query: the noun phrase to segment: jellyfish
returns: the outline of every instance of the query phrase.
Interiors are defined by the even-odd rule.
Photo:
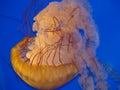
[[[24,81],[31,86],[35,88],[42,89],[54,89],[59,87],[63,85],[73,79],[76,75],[80,74],[80,76],[78,80],[78,82],[82,90],[108,90],[108,87],[106,79],[107,79],[107,75],[105,71],[102,66],[103,66],[97,58],[96,55],[96,50],[99,44],[99,38],[97,29],[93,19],[90,12],[90,8],[88,3],[83,0],[64,0],[60,2],[52,2],[45,8],[41,11],[33,18],[35,22],[33,24],[32,28],[33,32],[37,32],[35,37],[30,37],[30,36],[25,38],[15,46],[12,48],[11,53],[11,60],[13,67],[15,71],[21,78]]]

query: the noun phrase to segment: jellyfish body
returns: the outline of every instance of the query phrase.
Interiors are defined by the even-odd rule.
[[[57,88],[63,85],[72,79],[73,79],[73,78],[76,74],[77,73],[77,69],[75,67],[72,63],[70,63],[66,65],[60,65],[56,67],[56,66],[41,65],[37,65],[33,64],[35,65],[30,64],[29,59],[24,56],[26,52],[27,48],[27,46],[25,49],[23,46],[28,39],[28,38],[26,38],[23,40],[15,46],[12,50],[11,54],[12,64],[15,71],[26,83],[35,88],[42,89],[50,89]],[[29,43],[30,42],[32,38],[29,38]],[[22,49],[24,48],[24,50]]]
[[[90,14],[83,5],[82,0],[79,1],[75,0],[64,0],[61,2],[52,2],[34,18],[35,21],[33,25],[33,31],[37,31],[37,33],[36,37],[30,38],[24,40],[13,48],[12,51],[12,63],[15,70],[20,77],[26,82],[30,85],[37,88],[47,89],[56,88],[64,84],[73,78],[75,75],[80,74],[79,83],[83,90],[95,90],[93,89],[107,90],[107,86],[105,81],[106,77],[104,73],[95,56],[96,49],[99,43],[99,40],[98,33],[95,26],[94,22]],[[80,34],[79,32],[81,29],[84,34]],[[49,75],[54,75],[50,77],[49,76]]]

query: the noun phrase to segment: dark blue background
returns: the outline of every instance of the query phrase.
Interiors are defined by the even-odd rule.
[[[24,83],[20,78],[16,75],[11,66],[10,59],[10,51],[12,47],[24,38],[24,35],[22,30],[17,30],[18,26],[20,25],[19,21],[22,20],[22,14],[23,12],[29,4],[31,0],[0,0],[0,90],[37,90],[33,88]],[[97,50],[97,57],[103,62],[113,69],[119,76],[120,74],[120,1],[118,0],[89,0],[92,6],[93,12],[93,17],[95,21],[99,31],[100,39],[100,45]],[[76,77],[76,78],[67,84],[56,90],[78,90],[80,89],[77,81],[78,77]],[[42,7],[46,6],[47,5],[49,1],[56,1],[54,0],[44,0],[44,3]]]

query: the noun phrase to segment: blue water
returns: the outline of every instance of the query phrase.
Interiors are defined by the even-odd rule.
[[[20,25],[20,21],[21,21],[23,17],[22,14],[23,12],[29,4],[31,0],[0,0],[0,90],[38,90],[29,86],[22,81],[16,74],[13,70],[11,66],[10,57],[10,52],[12,47],[24,38],[24,34],[22,30],[17,30],[17,29]],[[118,0],[89,0],[92,6],[93,12],[93,17],[95,21],[98,28],[100,39],[100,45],[97,50],[97,56],[102,62],[106,64],[113,69],[113,71],[117,73],[120,77],[120,1]],[[80,88],[77,81],[78,77],[75,78],[75,79],[60,88],[56,89],[57,90],[80,90]],[[42,9],[51,1],[56,1],[54,0],[44,0],[44,4],[42,4],[41,9]],[[117,90],[116,86],[116,82],[111,84],[113,85],[111,88],[111,90]]]

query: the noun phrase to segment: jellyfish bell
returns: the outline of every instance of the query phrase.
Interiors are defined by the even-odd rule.
[[[107,90],[107,86],[105,82],[106,77],[105,76],[95,56],[96,49],[99,43],[99,40],[98,33],[95,26],[94,22],[89,12],[84,7],[83,0],[79,0],[81,1],[79,2],[76,0],[64,0],[61,2],[52,2],[36,16],[34,18],[35,21],[33,25],[33,31],[37,31],[36,37],[26,38],[24,39],[14,47],[12,48],[11,55],[12,64],[15,71],[23,80],[31,86],[36,88],[45,89],[50,89],[57,88],[63,85],[72,79],[78,74],[82,75],[79,79],[79,84],[82,85],[83,89],[86,90],[92,90],[100,88],[103,90]],[[82,29],[84,33],[84,37],[79,33],[79,29]]]

